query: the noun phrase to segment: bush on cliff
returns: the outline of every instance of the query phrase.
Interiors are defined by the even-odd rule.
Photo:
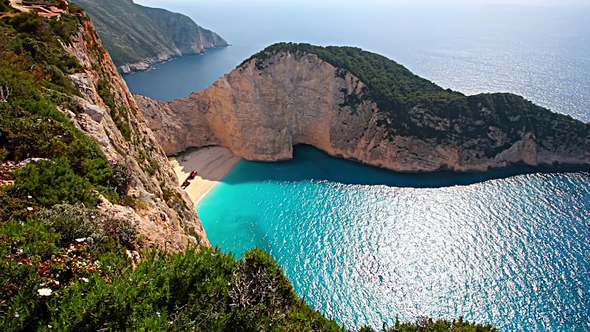
[[[71,99],[65,93],[78,93],[66,75],[80,69],[76,60],[68,55],[46,21],[34,15],[24,14],[5,20],[0,20],[0,38],[5,42],[0,47],[0,88],[8,92],[6,99],[0,103],[0,139],[1,161],[19,162],[32,158],[42,158],[49,161],[30,165],[18,174],[12,174],[16,181],[15,188],[5,188],[0,196],[5,203],[0,210],[0,216],[7,218],[13,215],[23,215],[21,208],[30,207],[31,201],[26,206],[18,201],[31,195],[36,204],[47,207],[59,203],[84,203],[93,206],[97,201],[97,193],[115,201],[126,191],[125,184],[116,168],[112,167],[95,141],[84,135],[57,107],[66,107]]]
[[[0,12],[6,12],[10,11],[11,8],[9,4],[9,0],[0,0]]]
[[[37,276],[32,265],[20,268],[15,264],[7,265],[8,282],[17,282],[16,278],[25,278],[27,287],[21,287],[20,293],[12,296],[11,308],[0,308],[6,310],[1,327],[6,330],[45,329],[49,326],[56,330],[73,331],[118,330],[160,330],[249,331],[287,330],[294,331],[341,331],[340,327],[311,309],[297,297],[288,281],[274,261],[264,252],[255,250],[247,254],[243,261],[238,261],[215,250],[201,249],[171,256],[161,256],[154,253],[135,270],[129,267],[116,269],[114,273],[105,273],[103,266],[99,272],[77,274],[69,280],[71,286],[59,289],[50,283],[46,285],[57,289],[48,296],[37,295],[44,279]],[[36,261],[42,264],[47,257],[57,256],[57,236],[41,223],[32,221],[25,226],[14,225],[15,229],[11,235],[13,240],[19,238],[25,242],[17,243],[23,247],[34,244],[24,252],[36,254]],[[38,234],[48,234],[47,238],[37,236],[39,242],[25,239],[34,231]],[[244,286],[249,289],[238,293]]]

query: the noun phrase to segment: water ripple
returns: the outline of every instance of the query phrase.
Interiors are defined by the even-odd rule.
[[[529,174],[459,186],[436,188],[407,188],[407,177],[403,178],[404,187],[393,186],[389,173],[330,158],[310,148],[299,148],[296,160],[281,164],[264,164],[244,162],[201,204],[199,210],[212,243],[238,255],[257,246],[269,251],[284,269],[298,292],[313,306],[349,327],[367,324],[379,327],[383,321],[391,323],[398,317],[403,320],[413,320],[421,316],[448,318],[463,316],[467,319],[495,324],[503,330],[590,330],[590,175],[586,173],[554,174]],[[359,181],[351,181],[351,175],[382,180],[390,185],[366,185]],[[331,170],[331,180],[316,180],[323,177],[318,170]],[[269,179],[259,182],[261,173]]]

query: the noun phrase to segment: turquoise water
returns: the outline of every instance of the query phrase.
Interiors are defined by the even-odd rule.
[[[479,175],[402,175],[332,158],[310,147],[297,147],[294,161],[275,163],[241,162],[199,206],[198,210],[212,244],[239,256],[247,250],[258,247],[270,252],[284,269],[298,292],[314,307],[349,327],[367,323],[380,328],[382,321],[391,322],[397,317],[408,321],[423,316],[451,318],[461,316],[474,321],[491,323],[505,330],[590,330],[590,173],[512,175],[503,171],[492,175],[499,179],[487,180]]]
[[[400,175],[330,158],[305,146],[298,149],[295,161],[273,164],[243,162],[197,207],[212,243],[239,256],[252,247],[260,247],[270,252],[285,270],[296,289],[313,306],[352,328],[366,322],[380,327],[382,320],[413,319],[422,315],[451,318],[462,315],[471,320],[492,323],[506,330],[590,331],[590,173],[515,175],[510,173],[459,176],[448,174],[425,176]],[[442,86],[471,94],[483,92],[514,92],[542,105],[584,121],[590,121],[590,6],[572,7],[553,0],[554,7],[476,4],[484,1],[462,1],[461,5],[435,2],[391,1],[281,1],[200,1],[138,0],[144,4],[160,6],[190,15],[200,24],[219,33],[233,45],[228,48],[208,51],[205,55],[184,57],[156,66],[153,70],[124,77],[132,91],[167,101],[204,88],[252,54],[275,41],[295,41],[326,45],[352,45],[383,54]]]

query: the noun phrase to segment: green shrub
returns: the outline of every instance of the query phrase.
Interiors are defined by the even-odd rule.
[[[43,279],[37,272],[38,263],[49,258],[60,249],[55,245],[60,236],[52,231],[45,225],[37,221],[32,220],[25,222],[8,222],[0,225],[0,284],[0,330],[6,331],[21,330],[26,330],[35,326],[37,322],[47,319],[46,305],[43,300],[38,298],[36,292],[41,286]]]
[[[51,303],[52,325],[58,330],[95,330],[99,329],[124,330],[160,330],[243,331],[280,329],[298,331],[308,330],[294,317],[296,312],[314,312],[296,299],[288,282],[270,257],[258,251],[248,254],[244,261],[238,262],[229,256],[207,249],[198,251],[190,250],[183,254],[161,257],[153,255],[135,270],[114,279],[112,283],[106,283],[103,279],[95,278],[88,284],[78,283],[66,291],[63,298]],[[236,306],[229,294],[237,280],[256,284],[247,295],[260,300],[254,307]],[[312,317],[316,321],[313,326],[323,327],[314,330],[336,331],[340,330],[336,324],[321,317],[304,313],[304,317]],[[275,280],[277,288],[265,287],[266,278]],[[272,303],[278,306],[265,310],[264,303]],[[256,271],[261,271],[263,278],[259,277]]]
[[[141,199],[128,196],[126,196],[121,199],[120,204],[126,206],[130,207],[134,210],[136,211],[145,210],[149,207],[146,202]]]
[[[161,185],[163,196],[164,201],[166,202],[169,207],[171,207],[176,210],[183,206],[184,206],[185,202],[180,193],[176,189],[168,187],[163,183],[161,183]]]
[[[97,91],[103,101],[108,107],[111,115],[115,124],[123,136],[127,141],[131,141],[131,130],[128,116],[127,111],[124,107],[117,106],[108,81],[102,79],[97,82]]]
[[[28,34],[39,34],[43,33],[42,29],[45,25],[44,20],[35,13],[31,11],[30,13],[26,13],[12,17],[8,21],[11,26],[18,32]]]
[[[118,195],[122,197],[127,195],[130,183],[130,176],[129,169],[125,166],[120,164],[112,165],[112,173],[108,179],[108,185],[113,188]]]
[[[127,110],[122,107],[118,107],[111,111],[111,114],[115,123],[121,134],[127,141],[131,141],[131,129],[127,115]]]
[[[11,10],[11,8],[9,4],[9,0],[0,0],[0,12],[7,12]]]
[[[79,31],[80,25],[80,18],[76,16],[67,15],[63,15],[60,20],[51,20],[50,23],[53,32],[62,39],[65,43],[70,43],[73,36]]]
[[[62,245],[73,242],[77,239],[84,238],[90,238],[95,249],[102,253],[107,252],[112,248],[114,252],[117,246],[122,246],[128,248],[136,248],[138,243],[138,236],[136,228],[127,220],[108,218],[102,215],[95,209],[90,209],[81,204],[72,205],[68,204],[56,205],[40,213],[38,218],[58,233],[62,235],[60,241]]]
[[[74,173],[67,160],[63,158],[59,158],[52,161],[42,161],[38,163],[32,163],[16,173],[16,179],[14,187],[12,190],[16,196],[22,197],[31,196],[38,203],[43,206],[49,207],[53,205],[64,203],[83,203],[89,206],[96,206],[98,199],[97,195],[93,188],[92,184],[86,179]]]
[[[0,148],[3,152],[3,159],[21,161],[32,157],[49,159],[58,158],[67,159],[70,168],[76,175],[90,182],[95,190],[104,195],[112,201],[117,201],[120,194],[126,193],[128,184],[127,174],[119,167],[115,172],[96,143],[77,129],[45,96],[39,96],[37,100],[20,96],[21,91],[15,98],[6,103],[0,103],[0,111],[3,115],[0,119]],[[0,73],[0,82],[14,82],[17,77],[25,78],[20,86],[23,92],[27,90],[27,76],[9,75],[10,71],[5,68]],[[31,91],[35,91],[35,87],[31,87]]]
[[[237,329],[240,325],[246,330],[270,330],[282,326],[287,320],[290,308],[297,303],[297,298],[292,287],[280,269],[269,255],[261,250],[254,250],[247,253],[242,263],[234,274],[230,291],[231,306],[235,308],[234,323]]]
[[[461,318],[457,320],[435,320],[427,318],[422,318],[415,322],[411,322],[401,323],[398,319],[393,327],[384,326],[381,332],[446,332],[450,331],[465,332],[475,332],[496,331],[498,330],[490,325],[482,325],[466,322]],[[375,332],[375,330],[369,327],[363,327],[359,332]]]

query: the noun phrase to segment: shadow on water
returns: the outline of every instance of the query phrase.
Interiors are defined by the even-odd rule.
[[[345,184],[362,185],[385,185],[393,187],[428,188],[439,188],[452,186],[477,184],[491,180],[505,179],[514,176],[531,174],[544,175],[552,173],[578,173],[590,177],[589,169],[582,169],[578,167],[541,167],[519,166],[477,173],[438,172],[432,173],[400,173],[365,165],[355,162],[332,157],[314,147],[303,145],[297,145],[294,151],[294,159],[289,161],[269,163],[262,162],[242,161],[222,182],[229,184],[235,184],[270,181],[291,182],[314,181],[327,181]]]

